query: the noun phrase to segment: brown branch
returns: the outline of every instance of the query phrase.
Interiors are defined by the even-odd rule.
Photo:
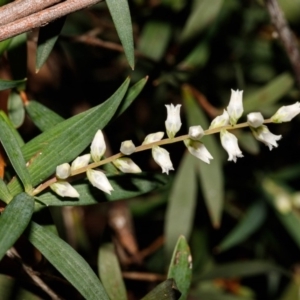
[[[4,40],[17,35],[31,30],[35,28],[47,25],[48,23],[52,21],[68,14],[82,9],[95,4],[102,0],[68,0],[51,7],[41,11],[7,24],[0,26],[0,41]]]
[[[61,2],[61,0],[18,0],[10,3],[1,7],[0,8],[0,25],[4,25],[37,12],[43,10],[43,9],[59,2]]]
[[[146,281],[154,282],[157,281],[162,281],[166,280],[166,275],[152,273],[134,272],[122,272],[123,279],[124,278],[133,280]]]
[[[286,20],[282,11],[278,4],[277,0],[265,0],[265,3],[273,24],[276,30],[286,52],[291,64],[294,71],[297,83],[300,88],[300,55],[298,45],[296,39],[294,35],[291,31]]]

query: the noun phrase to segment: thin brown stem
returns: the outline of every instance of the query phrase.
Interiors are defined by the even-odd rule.
[[[153,282],[157,281],[161,281],[166,280],[166,276],[164,275],[151,273],[135,272],[122,272],[123,279],[124,278],[133,280],[146,281]]]

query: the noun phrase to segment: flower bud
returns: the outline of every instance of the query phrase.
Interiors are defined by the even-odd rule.
[[[135,152],[136,147],[135,146],[131,140],[128,140],[121,143],[121,145],[120,152],[126,155],[129,155]]]
[[[250,127],[252,132],[254,136],[258,141],[262,142],[267,146],[268,146],[271,151],[273,147],[278,147],[277,141],[281,139],[283,137],[280,135],[275,135],[271,133],[266,125],[263,125],[257,128],[252,128]]]
[[[260,112],[252,112],[254,113],[249,113],[247,116],[247,121],[249,125],[250,126],[254,128],[256,128],[260,126],[264,123],[264,118]]]
[[[188,134],[190,138],[191,139],[195,140],[199,140],[204,136],[204,132],[203,128],[199,125],[197,126],[192,126],[189,128],[189,132]]]
[[[175,107],[172,103],[171,105],[165,105],[167,109],[167,119],[165,122],[166,129],[168,137],[170,138],[174,138],[174,137],[179,130],[182,124],[181,122],[180,115],[180,109],[181,105],[176,105]]]
[[[242,99],[243,91],[235,90],[237,91],[231,90],[231,96],[229,104],[227,108],[227,111],[229,115],[231,125],[236,125],[237,122],[240,117],[242,116],[243,112],[243,106]]]
[[[228,132],[227,130],[223,129],[220,133],[221,143],[223,147],[227,152],[229,156],[228,161],[232,161],[236,162],[237,158],[239,157],[243,157],[241,150],[239,149],[238,142],[236,136]]]
[[[87,176],[91,184],[95,187],[101,190],[106,193],[111,194],[111,192],[113,189],[105,174],[103,172],[94,170],[93,169],[89,169],[88,171],[87,169]]]
[[[300,113],[300,103],[298,102],[296,102],[296,103],[292,105],[286,106],[281,107],[271,118],[272,122],[277,123],[287,122],[292,120],[294,117]]]
[[[223,114],[213,119],[209,128],[210,129],[216,128],[224,126],[229,125],[229,116],[226,110],[224,108]]]
[[[87,166],[89,164],[91,155],[89,154],[85,154],[85,155],[77,157],[72,163],[71,166],[71,172],[77,169]]]
[[[195,141],[191,139],[186,139],[188,140],[184,140],[184,142],[190,153],[199,159],[203,161],[208,164],[210,164],[210,159],[214,159],[213,158],[204,145],[204,144],[198,141]]]
[[[91,144],[91,155],[94,162],[100,161],[106,150],[106,145],[105,143],[103,134],[101,130],[98,130],[94,137],[94,138]]]
[[[62,164],[56,167],[56,177],[60,179],[64,179],[68,178],[71,172],[71,168],[69,164],[67,163],[63,163],[65,164]]]
[[[162,173],[164,173],[169,174],[169,170],[174,170],[170,157],[169,152],[163,148],[162,148],[158,146],[154,146],[152,149],[152,155],[155,161],[162,169]]]
[[[124,173],[138,173],[142,172],[140,168],[129,158],[125,157],[121,157],[123,158],[116,159],[113,163],[118,169]]]
[[[164,132],[155,132],[157,133],[153,133],[146,136],[142,144],[143,145],[149,144],[154,142],[159,141],[163,138],[164,134]]]
[[[63,181],[58,181],[50,185],[50,188],[57,194],[62,197],[79,198],[80,196],[78,192],[76,190],[69,182]]]

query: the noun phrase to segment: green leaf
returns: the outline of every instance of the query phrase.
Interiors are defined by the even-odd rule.
[[[235,130],[235,133],[237,136],[240,146],[253,155],[257,155],[259,153],[259,149],[260,150],[258,141],[256,140],[251,132],[248,132]]]
[[[156,287],[154,289],[141,299],[142,300],[178,300],[180,297],[180,293],[176,287],[176,282],[172,279],[168,279],[160,284]]]
[[[0,111],[0,138],[1,142],[10,161],[19,178],[22,182],[26,191],[30,191],[32,188],[31,179],[20,147],[17,140],[14,135],[14,133],[10,126],[9,126],[5,120],[4,113]]]
[[[19,80],[4,80],[0,79],[0,91],[13,88],[16,88],[25,83],[27,79]]]
[[[165,244],[167,257],[171,257],[175,245],[180,235],[184,235],[188,239],[190,235],[193,225],[197,196],[197,185],[195,165],[196,158],[192,157],[192,155],[186,152],[182,160],[173,182],[171,192],[170,190],[168,205],[165,220]]]
[[[25,193],[21,193],[13,198],[13,199],[6,207],[4,211],[0,217],[0,261],[6,253],[6,251],[10,249],[23,232],[29,223],[34,210],[34,198]]]
[[[46,61],[50,54],[64,25],[66,17],[62,17],[62,18],[56,20],[43,27],[40,27],[39,31],[38,44],[37,42],[36,64],[36,73],[38,73],[41,68]]]
[[[0,199],[6,203],[10,202],[13,197],[10,193],[5,183],[2,179],[1,177],[0,180]]]
[[[180,236],[176,245],[174,249],[173,256],[169,268],[167,277],[168,279],[172,278],[175,280],[177,287],[181,293],[181,297],[178,299],[183,300],[187,299],[189,289],[191,284],[192,276],[192,259],[189,247],[184,236]]]
[[[223,176],[222,163],[219,151],[220,146],[216,142],[213,136],[206,136],[201,139],[213,157],[213,159],[209,165],[197,159],[197,164],[195,164],[200,176],[200,185],[201,185],[204,198],[212,223],[214,227],[219,227],[223,208],[224,196],[224,187]],[[185,85],[182,90],[187,116],[188,126],[201,125],[205,129],[209,127],[209,125],[206,117],[198,105],[190,87]]]
[[[28,160],[34,158],[28,168],[32,181],[32,185],[36,185],[55,173],[56,166],[65,162],[69,162],[78,156],[91,142],[98,129],[103,129],[113,116],[125,93],[129,83],[128,78],[121,86],[106,102],[88,110],[58,124],[47,131],[42,133],[22,147],[23,155]],[[8,186],[12,194],[17,194],[20,190],[20,186],[17,180],[12,180]]]
[[[134,48],[132,28],[130,12],[127,0],[107,0],[106,3],[108,7],[121,42],[123,46],[126,57],[131,68],[134,69]]]
[[[260,201],[255,203],[250,207],[245,215],[235,228],[226,236],[217,248],[219,252],[227,250],[241,243],[247,239],[253,232],[260,228],[266,217],[266,207],[262,201]]]
[[[73,182],[72,186],[77,190],[80,195],[79,199],[64,198],[60,197],[51,191],[45,193],[38,196],[38,201],[47,206],[76,206],[96,204],[103,201],[111,201],[130,198],[138,196],[160,188],[166,184],[168,177],[161,174],[151,174],[127,174],[115,176],[108,176],[109,181],[114,189],[110,195],[104,193],[98,189],[91,186],[87,179],[80,181]]]
[[[59,123],[65,120],[64,119],[64,118],[57,114],[53,111],[42,104],[38,102],[34,101],[29,101],[25,106],[26,111],[33,122],[42,132],[50,129]]]
[[[12,38],[10,38],[5,40],[4,40],[0,42],[0,56],[7,50],[11,42]]]
[[[16,128],[20,127],[23,123],[25,118],[25,112],[23,102],[19,94],[12,91],[9,96],[8,101],[8,115],[11,121],[15,128]]]
[[[98,269],[101,281],[110,299],[126,300],[127,298],[126,290],[121,271],[117,256],[116,256],[113,244],[109,243],[110,244],[103,244],[99,250],[98,257]]]
[[[99,299],[104,300],[109,299],[99,279],[85,260],[69,245],[53,233],[34,222],[30,222],[30,230],[28,236],[29,241],[36,247],[57,270],[78,290],[85,299],[93,299],[97,300]]]

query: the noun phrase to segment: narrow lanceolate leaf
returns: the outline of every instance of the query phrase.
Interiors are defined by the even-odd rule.
[[[200,178],[200,184],[204,198],[212,223],[215,227],[219,227],[220,223],[224,200],[224,184],[221,158],[219,152],[219,146],[216,141],[214,135],[202,137],[202,140],[206,147],[213,157],[210,164],[207,164],[199,160],[195,166],[199,172]],[[189,126],[200,125],[206,130],[209,126],[209,125],[206,117],[200,108],[197,104],[192,88],[186,85],[183,88],[183,94],[185,106],[187,114],[187,118]]]
[[[127,0],[107,0],[106,2],[113,20],[115,26],[122,44],[123,46],[126,57],[131,68],[134,69],[134,46],[133,39],[132,26],[130,12]]]
[[[65,120],[64,119],[64,118],[59,115],[39,102],[33,101],[29,101],[25,106],[26,111],[33,122],[42,132],[50,129],[59,123]]]
[[[227,235],[217,248],[218,251],[224,251],[229,249],[243,242],[244,241],[261,226],[266,217],[266,207],[262,201],[253,204],[249,209],[245,215],[235,228]]]
[[[6,253],[6,251],[10,249],[23,232],[29,223],[34,210],[34,198],[25,193],[21,193],[13,198],[13,199],[6,207],[4,211],[0,217],[0,261]]]
[[[8,89],[15,88],[25,83],[26,81],[26,79],[20,80],[4,80],[0,79],[0,91]]]
[[[6,203],[8,203],[13,198],[8,189],[5,183],[1,177],[0,179],[0,199]]]
[[[25,111],[24,107],[23,102],[19,94],[13,91],[12,91],[9,96],[8,101],[8,105],[7,107],[8,111],[8,115],[11,121],[15,128],[16,128],[20,127],[23,123],[25,118]]]
[[[192,259],[190,249],[184,236],[180,236],[174,249],[173,255],[171,261],[168,272],[168,279],[173,278],[175,281],[178,289],[181,293],[181,297],[178,299],[183,300],[187,299],[187,297],[192,278]]]
[[[99,279],[85,260],[69,245],[53,233],[34,222],[30,222],[30,230],[28,234],[28,239],[46,258],[81,294],[86,299],[99,299],[104,300],[109,299]]]
[[[12,38],[10,38],[5,40],[4,40],[0,42],[0,56],[7,50],[11,42]]]
[[[196,160],[193,156],[186,152],[183,158],[173,183],[168,202],[165,225],[165,241],[167,257],[171,257],[175,245],[180,235],[184,235],[188,240],[193,226],[197,192],[197,176],[195,166]]]
[[[101,281],[110,299],[126,300],[127,298],[126,290],[117,256],[116,255],[113,244],[103,244],[99,250],[98,257],[98,269]]]
[[[62,122],[28,142],[22,149],[25,159],[30,160],[31,158],[31,163],[28,168],[34,186],[46,179],[51,175],[55,173],[56,166],[74,159],[90,144],[97,130],[102,129],[111,119],[124,96],[129,84],[128,78],[117,91],[104,103],[88,110],[69,119]],[[16,180],[12,180],[8,186],[9,190],[14,194],[20,192],[20,186]]]
[[[39,31],[38,44],[37,42],[36,64],[36,73],[38,73],[41,68],[46,61],[50,54],[59,35],[64,25],[65,21],[65,17],[56,20],[43,27],[40,27]]]
[[[178,290],[174,279],[168,279],[160,284],[151,291],[145,296],[140,300],[159,300],[157,299],[164,300],[177,300],[179,299],[181,294]]]
[[[26,191],[31,191],[32,187],[30,175],[27,169],[25,160],[22,153],[21,149],[19,146],[18,142],[15,137],[12,128],[8,125],[3,116],[4,112],[0,112],[0,138],[1,142],[10,161],[16,173],[24,186]]]

